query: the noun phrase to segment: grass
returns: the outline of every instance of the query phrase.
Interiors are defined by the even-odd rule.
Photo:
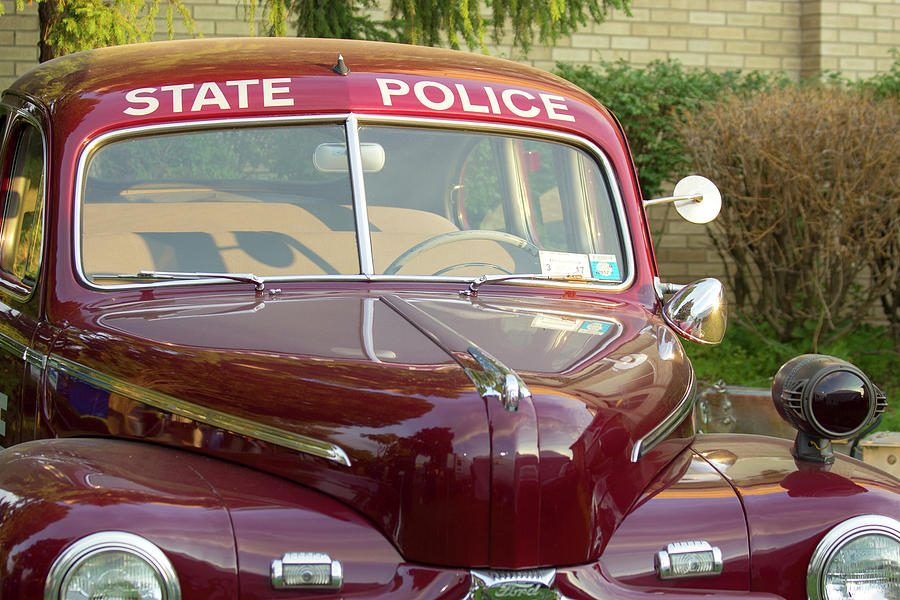
[[[720,346],[707,346],[690,343],[685,343],[685,350],[692,361],[701,388],[721,380],[730,385],[769,387],[775,374],[782,364],[796,355],[810,352],[809,348],[783,345],[769,340],[738,324],[730,324],[725,340]],[[888,408],[877,430],[884,431],[900,431],[900,358],[889,333],[883,327],[864,325],[829,347],[819,348],[818,353],[831,355],[848,361],[864,371],[879,388],[887,394]]]

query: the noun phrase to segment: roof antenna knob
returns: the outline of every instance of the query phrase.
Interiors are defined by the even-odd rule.
[[[350,71],[349,67],[345,64],[343,56],[339,55],[337,62],[332,68],[332,71],[340,75],[349,75]]]

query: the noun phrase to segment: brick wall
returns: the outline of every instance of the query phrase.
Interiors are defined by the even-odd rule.
[[[888,70],[893,61],[891,49],[900,47],[900,0],[831,1],[816,0],[632,0],[632,18],[617,10],[606,23],[591,25],[563,39],[553,48],[535,47],[526,58],[506,44],[491,48],[489,52],[552,70],[558,62],[595,65],[601,60],[625,60],[637,66],[658,59],[676,59],[688,66],[703,68],[782,71],[794,78],[813,76],[825,70],[838,70],[854,80]],[[705,276],[721,276],[724,269],[710,245],[706,227],[683,222],[671,207],[662,206],[649,209],[661,273],[666,280],[682,282]],[[0,90],[37,62],[38,19],[35,5],[17,11],[13,0],[1,0],[7,13],[0,18]],[[186,0],[203,36],[241,36],[251,34],[241,0]],[[157,23],[157,39],[166,38],[166,22],[160,19]],[[176,37],[187,36],[182,23],[176,23]],[[264,28],[257,22],[254,29],[258,34]]]
[[[577,33],[560,40],[555,48],[535,47],[526,59],[506,44],[490,48],[490,52],[551,70],[557,62],[595,65],[598,61],[623,59],[639,66],[656,59],[676,59],[688,66],[728,69],[783,71],[792,77],[811,76],[825,70],[839,70],[850,78],[863,78],[888,69],[893,61],[889,50],[900,47],[900,0],[830,1],[820,0],[632,0],[632,18],[617,10],[606,23],[589,25]],[[15,78],[37,62],[37,5],[26,5],[23,11],[16,11],[14,0],[1,0],[7,14],[0,18],[0,88],[6,87]],[[203,36],[249,36],[250,30],[241,0],[185,0]],[[157,20],[157,39],[166,38],[166,22]],[[185,37],[184,27],[176,22],[177,37]],[[257,23],[255,32],[263,30]]]
[[[0,89],[3,89],[17,77],[35,65],[38,59],[37,45],[39,38],[39,31],[36,5],[26,6],[20,11],[16,10],[14,0],[0,0],[5,10],[4,16],[0,16]]]

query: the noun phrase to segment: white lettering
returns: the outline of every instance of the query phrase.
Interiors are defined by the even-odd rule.
[[[447,86],[437,82],[425,81],[419,81],[414,86],[414,93],[421,103],[428,108],[435,110],[447,110],[454,104],[454,97],[452,91]],[[428,88],[438,89],[443,96],[443,100],[439,101],[433,101],[427,97],[425,90]]]
[[[189,90],[194,88],[194,84],[183,84],[179,85],[174,85],[164,86],[160,89],[163,91],[172,91],[172,109],[174,113],[178,113],[183,112],[182,92],[185,90]]]
[[[191,108],[191,112],[199,112],[204,106],[215,105],[224,110],[229,110],[230,106],[221,90],[217,84],[213,82],[207,82],[202,84],[199,90]]]
[[[276,78],[272,79],[263,79],[263,104],[265,107],[286,106],[294,106],[294,98],[275,98],[275,94],[283,94],[290,93],[290,87],[276,87],[276,84],[287,83],[291,82],[291,78]]]
[[[376,80],[381,92],[383,106],[392,106],[392,96],[400,96],[408,94],[410,90],[409,85],[402,81],[394,79],[389,79],[377,78]]]
[[[569,107],[565,104],[564,105],[565,98],[561,96],[542,93],[539,95],[547,112],[548,117],[552,119],[574,122],[576,117],[568,114],[561,114],[557,111],[568,111]]]
[[[259,85],[259,79],[254,79],[252,80],[241,80],[227,81],[225,85],[231,87],[238,87],[238,108],[244,109],[248,108],[248,87],[251,85]]]
[[[151,114],[157,110],[159,106],[159,102],[154,96],[144,96],[141,94],[152,94],[156,92],[156,88],[139,88],[141,89],[131,90],[126,95],[126,99],[129,103],[136,104],[144,104],[144,108],[139,108],[131,107],[124,109],[124,113],[134,116],[141,116]]]
[[[499,102],[493,89],[487,86],[484,88],[488,98],[491,108],[492,114],[501,114]]]
[[[518,116],[525,118],[531,118],[536,116],[540,113],[540,109],[536,106],[532,106],[527,109],[523,109],[516,106],[513,102],[512,97],[514,96],[518,96],[533,100],[536,98],[531,94],[522,90],[510,89],[506,89],[501,94],[504,104],[511,112]]]
[[[489,109],[487,106],[477,105],[473,105],[470,101],[468,94],[465,88],[462,84],[454,84],[458,92],[462,105],[464,111],[468,112],[487,113]]]

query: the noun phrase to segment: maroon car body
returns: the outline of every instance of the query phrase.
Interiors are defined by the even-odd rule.
[[[4,398],[0,471],[0,597],[60,599],[59,585],[75,586],[71,556],[83,538],[133,534],[162,553],[178,584],[162,597],[173,599],[561,597],[570,598],[807,598],[807,568],[818,543],[834,526],[861,514],[900,519],[900,482],[851,458],[823,465],[793,457],[790,444],[763,437],[694,434],[692,370],[676,334],[702,340],[710,318],[672,319],[664,304],[637,181],[621,127],[594,98],[552,75],[501,60],[449,51],[350,41],[265,39],[175,42],[89,51],[51,61],[22,76],[3,96],[0,107],[4,208],[0,247],[0,390]],[[324,137],[314,143],[302,190],[350,189],[354,204],[306,205],[328,228],[282,246],[256,246],[283,234],[270,230],[294,205],[281,199],[248,209],[254,174],[293,154],[265,143],[262,166],[224,190],[207,183],[158,184],[147,159],[171,161],[176,171],[206,160],[204,177],[230,165],[226,135],[271,136],[302,127]],[[527,187],[556,175],[521,231],[467,227],[482,200],[471,192],[484,156],[513,156]],[[583,248],[554,248],[555,222],[575,232],[565,186],[588,187],[603,178],[607,208],[586,207],[581,218],[614,225]],[[669,544],[701,540],[721,553],[717,572],[664,580],[653,560]],[[437,159],[432,171],[391,172],[405,148],[438,133],[444,137],[407,154],[410,162],[447,148],[493,148],[484,155],[467,155],[447,186]],[[423,176],[442,191],[437,202],[454,228],[417,238],[415,209],[408,190]],[[272,271],[252,275],[198,261],[210,247],[221,254],[241,250]],[[293,559],[310,569],[323,554],[334,575],[323,584],[280,581]],[[454,248],[458,230],[475,230],[483,263]],[[226,224],[183,247],[195,218],[219,219]],[[453,254],[448,266],[405,274],[410,264]],[[265,179],[265,194],[287,194],[294,184],[278,176]],[[568,259],[591,266],[588,277],[559,276]],[[307,258],[322,270],[290,274],[284,264]],[[123,164],[152,173],[123,184]],[[326,259],[313,243],[334,231],[344,236],[328,242]],[[127,262],[144,251],[156,265]],[[563,219],[550,218],[549,203],[557,202]],[[361,219],[363,187],[371,216]],[[253,225],[271,207],[274,220]],[[402,237],[408,250],[387,252]],[[151,213],[163,195],[166,213]]]

